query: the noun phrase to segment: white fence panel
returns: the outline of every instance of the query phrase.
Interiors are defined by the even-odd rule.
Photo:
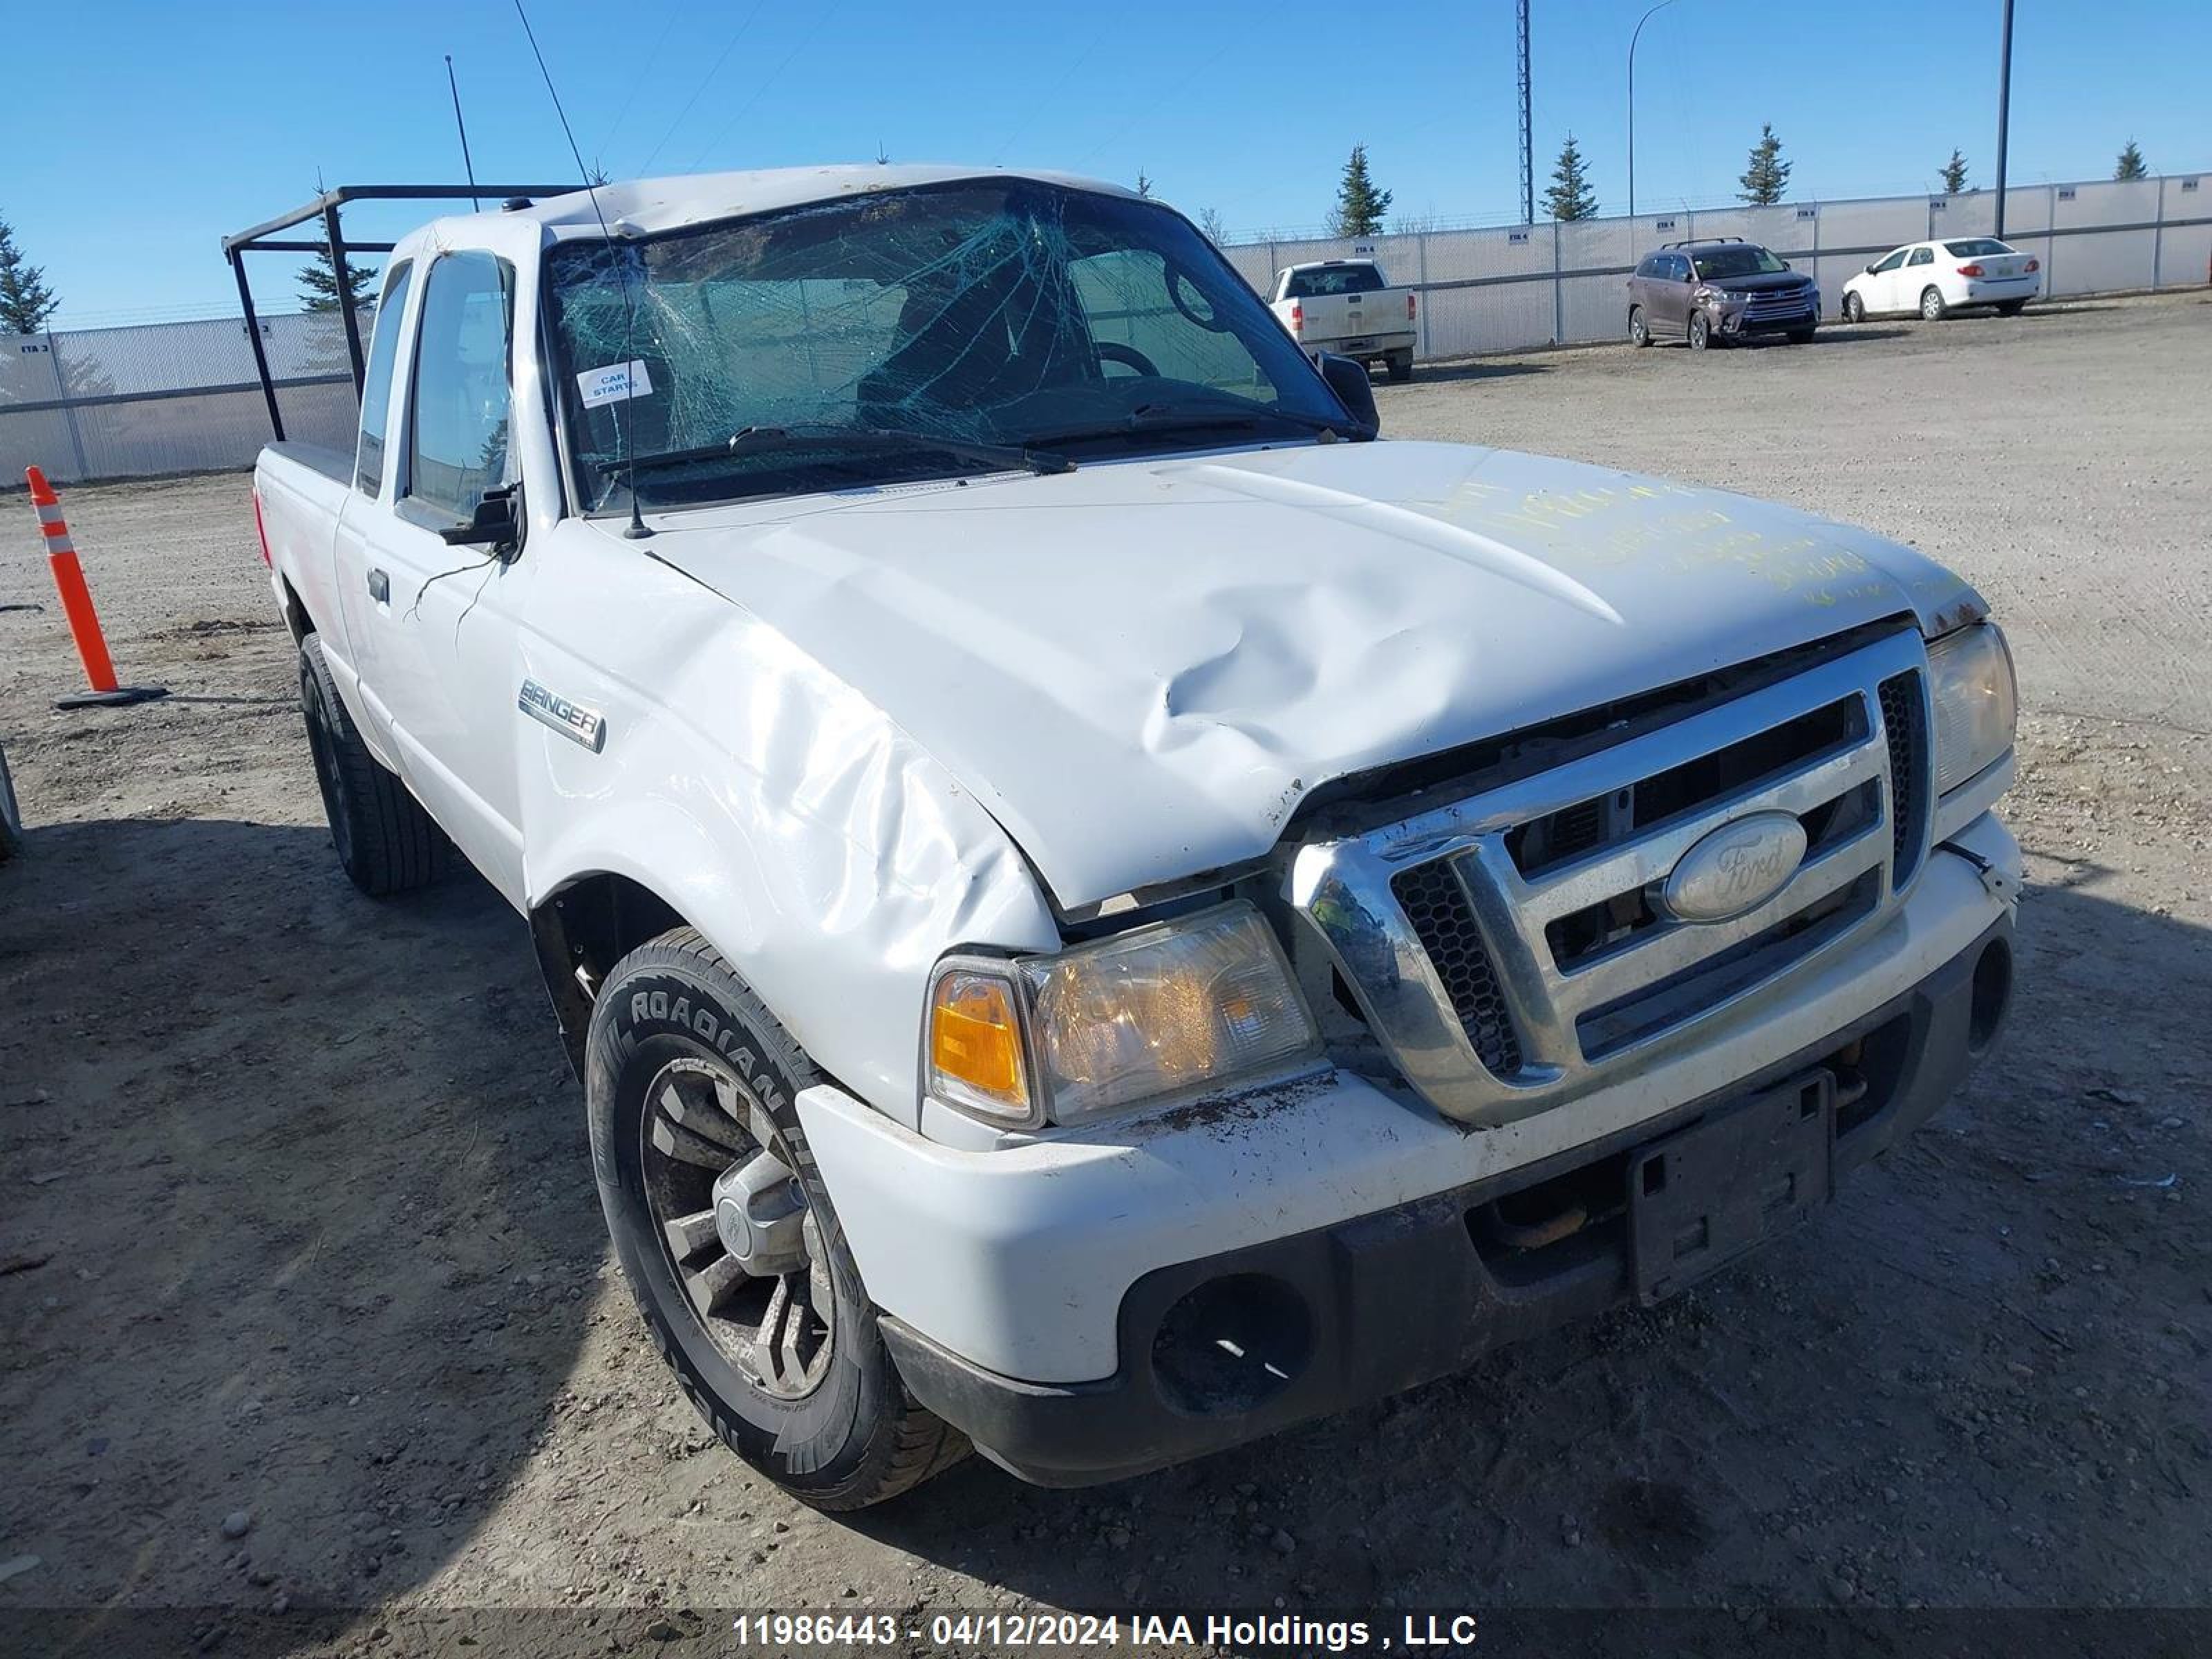
[[[1765,243],[1815,278],[1827,317],[1836,316],[1844,282],[1887,250],[1906,242],[1994,234],[1996,193],[1969,193],[1702,210],[1674,209],[1572,223],[1390,234],[1371,239],[1374,254],[1394,282],[1421,291],[1419,356],[1431,360],[1624,337],[1626,272],[1660,244],[1726,234]],[[0,337],[0,483],[37,463],[59,481],[247,466],[267,434],[267,420],[243,323],[224,319]],[[2117,289],[2212,284],[2212,173],[2015,187],[2005,194],[2006,238],[2042,261],[2047,293],[2065,297]],[[325,313],[264,318],[262,337],[289,435],[343,447],[350,442],[355,408],[341,319]],[[1353,254],[1351,240],[1305,236],[1231,245],[1223,253],[1252,288],[1264,292],[1280,266]],[[365,311],[360,323],[365,343],[374,321]]]

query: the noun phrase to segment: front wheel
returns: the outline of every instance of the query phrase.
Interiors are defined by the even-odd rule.
[[[1948,316],[1949,308],[1937,287],[1931,285],[1923,290],[1919,305],[1919,314],[1925,321],[1935,322],[1942,320]]]
[[[684,1392],[716,1433],[745,1462],[802,1501],[830,1512],[856,1510],[896,1496],[958,1461],[969,1449],[965,1438],[911,1399],[897,1373],[793,1108],[796,1094],[820,1075],[775,1018],[696,930],[679,927],[636,949],[615,966],[599,994],[587,1036],[585,1075],[594,1172],[611,1239],[638,1308]]]
[[[1649,327],[1643,307],[1638,306],[1632,307],[1628,321],[1628,337],[1632,347],[1641,349],[1649,347],[1652,343]]]
[[[1857,293],[1845,295],[1843,305],[1844,320],[1854,325],[1862,323],[1865,320],[1866,312],[1863,299]]]
[[[1703,311],[1692,313],[1688,326],[1688,344],[1692,349],[1701,351],[1709,349],[1711,340],[1710,319]]]
[[[1791,344],[1809,344],[1815,339],[1816,330],[1813,326],[1789,331],[1786,337]]]

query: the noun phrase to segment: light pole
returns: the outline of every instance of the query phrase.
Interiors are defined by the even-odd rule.
[[[1998,112],[1994,235],[2002,241],[2004,234],[2007,177],[2008,112],[2012,52],[2013,0],[2003,0],[2001,40],[2001,67]]]
[[[1634,169],[1634,67],[1636,46],[1644,26],[1656,11],[1674,3],[1675,0],[1658,0],[1658,3],[1652,6],[1644,13],[1632,33],[1627,62],[1628,116],[1627,131],[1628,211],[1631,217],[1635,216]]]

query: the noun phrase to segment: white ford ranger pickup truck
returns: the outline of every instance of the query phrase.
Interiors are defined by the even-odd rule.
[[[1189,222],[1116,187],[1054,176],[877,166],[634,182],[429,224],[399,242],[386,267],[353,453],[273,445],[253,485],[274,592],[297,642],[307,732],[339,861],[370,895],[428,884],[456,848],[525,916],[586,1100],[596,1182],[622,1271],[683,1387],[738,1453],[810,1503],[847,1510],[898,1493],[974,1448],[1030,1480],[1070,1485],[1139,1473],[1434,1378],[1540,1327],[1676,1292],[1802,1217],[1930,1114],[1994,1040],[2010,1000],[2018,848],[1990,811],[2013,775],[2014,679],[2005,642],[1971,588],[1917,553],[1860,531],[1730,495],[1498,449],[1379,440],[1364,368],[1306,357]]]

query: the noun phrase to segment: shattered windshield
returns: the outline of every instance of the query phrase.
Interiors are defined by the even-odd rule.
[[[647,238],[566,241],[547,256],[560,378],[586,501],[593,511],[626,501],[629,471],[643,506],[669,506],[1033,465],[1040,471],[1134,447],[1194,447],[1356,431],[1345,410],[1249,289],[1185,220],[1156,204],[1024,181],[993,180],[878,192]]]

